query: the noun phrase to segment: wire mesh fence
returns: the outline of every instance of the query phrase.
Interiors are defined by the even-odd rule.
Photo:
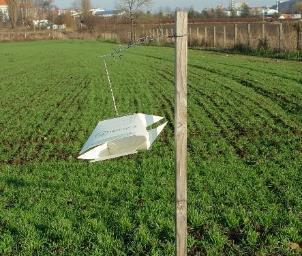
[[[302,22],[276,22],[230,23],[202,23],[189,25],[188,33],[189,45],[192,46],[207,48],[216,48],[229,49],[239,47],[244,47],[252,49],[270,49],[284,51],[294,51],[302,49]],[[43,39],[91,39],[110,40],[125,43],[131,42],[131,29],[129,24],[112,24],[98,24],[92,33],[80,31],[36,31],[0,32],[0,41],[36,40]],[[133,31],[135,40],[144,36],[148,36],[154,39],[154,43],[164,44],[173,42],[173,39],[168,36],[174,33],[174,24],[136,24]]]

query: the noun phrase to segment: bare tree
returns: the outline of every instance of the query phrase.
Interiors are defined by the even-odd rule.
[[[150,5],[152,2],[152,0],[119,0],[119,8],[120,8],[125,11],[128,19],[130,20],[131,24],[131,42],[135,41],[134,40],[134,24],[137,18],[137,15],[139,11],[142,7]]]
[[[18,17],[18,7],[19,1],[17,0],[7,0],[6,3],[7,1],[8,9],[9,18],[11,25],[11,26],[13,30],[16,26],[17,21]]]
[[[88,15],[91,8],[91,1],[89,0],[81,0],[81,8],[84,15]]]
[[[94,32],[96,23],[96,19],[95,18],[90,11],[91,7],[91,1],[89,0],[81,0],[81,8],[82,12],[81,17],[81,23],[84,24],[89,31],[90,33]]]
[[[19,16],[21,17],[22,25],[29,24],[33,17],[33,5],[32,0],[19,0]]]
[[[295,3],[295,8],[297,12],[302,13],[302,2],[301,1],[297,1],[296,5]]]

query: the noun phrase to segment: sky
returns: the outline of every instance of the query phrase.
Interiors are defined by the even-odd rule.
[[[219,4],[223,4],[228,7],[229,0],[153,0],[152,10],[157,10],[161,8],[169,7],[173,10],[177,7],[182,7],[180,8],[189,7],[193,6],[195,10],[213,7],[217,6]],[[97,7],[107,9],[114,9],[118,0],[92,0],[93,7]],[[246,0],[247,3],[252,6],[270,6],[275,4],[276,0]],[[55,4],[59,7],[65,8],[67,7],[71,7],[72,3],[80,0],[55,0]]]

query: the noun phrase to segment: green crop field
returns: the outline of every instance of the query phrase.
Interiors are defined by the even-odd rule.
[[[106,76],[100,56],[114,49],[117,45],[92,41],[54,41],[48,42],[6,43],[0,44],[0,255],[173,255],[174,251],[175,174],[173,129],[174,125],[174,52],[173,48],[141,47],[129,49],[120,60],[107,60],[119,110],[122,115],[138,112],[163,116],[170,122],[150,151],[113,160],[91,164],[76,159],[81,148],[99,120],[114,117],[114,111]],[[302,235],[302,63],[190,50],[189,54],[188,101],[189,123],[188,162],[188,255],[301,255]]]

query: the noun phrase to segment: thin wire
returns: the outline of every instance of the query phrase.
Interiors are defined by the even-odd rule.
[[[111,91],[112,99],[116,115],[117,116],[119,115],[118,112],[115,98],[113,90],[111,81],[107,66],[106,60],[104,58],[104,64],[108,80],[109,86]]]
[[[119,115],[118,112],[117,108],[114,94],[110,77],[106,61],[106,58],[115,58],[119,57],[120,58],[122,57],[122,53],[132,48],[140,45],[147,44],[155,40],[154,39],[154,38],[150,36],[144,36],[131,43],[126,46],[122,45],[115,49],[111,52],[105,55],[100,56],[102,59],[103,57],[106,72],[110,89],[111,91],[112,99],[116,115],[117,116]],[[174,34],[166,36],[162,32],[161,35],[158,35],[158,38],[174,38],[186,36],[188,35],[178,35]]]
[[[113,51],[104,55],[100,56],[100,57],[104,59],[107,58],[120,58],[122,57],[122,53],[130,49],[144,44],[148,44],[151,42],[157,40],[155,39],[163,38],[174,39],[180,37],[188,36],[187,34],[183,35],[178,35],[175,33],[173,33],[168,35],[164,35],[163,30],[160,26],[160,29],[158,29],[162,32],[155,37],[151,36],[146,36],[139,38],[134,42],[130,43],[127,45],[121,45],[113,50]]]
[[[128,50],[137,46],[149,43],[153,41],[154,40],[152,37],[148,36],[145,36],[138,39],[134,42],[127,45],[121,45],[113,50],[113,51],[107,54],[100,56],[100,57],[104,59],[107,58],[114,58],[118,57],[120,58],[122,57],[122,53]]]

